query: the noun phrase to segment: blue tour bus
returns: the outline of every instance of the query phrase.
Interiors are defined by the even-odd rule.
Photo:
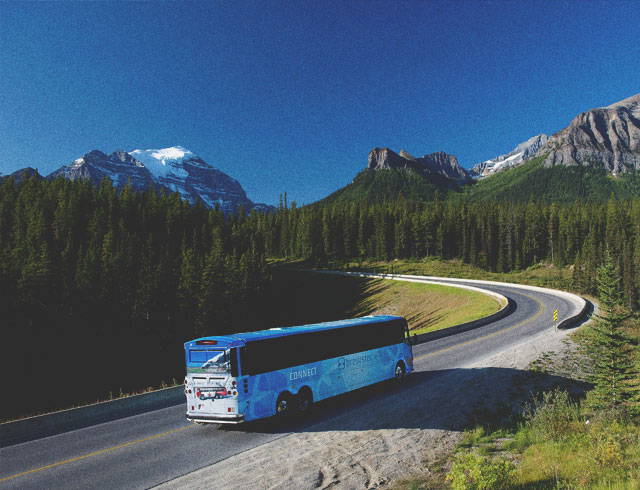
[[[187,402],[187,420],[199,423],[238,423],[276,415],[307,411],[314,402],[391,378],[402,378],[413,370],[413,357],[407,323],[404,318],[395,316],[370,316],[354,319],[228,335],[201,338],[185,343],[186,368],[185,391]]]

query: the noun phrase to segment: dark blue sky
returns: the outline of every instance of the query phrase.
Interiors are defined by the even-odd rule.
[[[612,103],[640,92],[640,10],[638,2],[433,1],[393,2],[353,1],[219,2],[0,2],[0,172],[5,174],[29,165],[46,174],[95,148],[107,152],[181,145],[241,182],[251,200],[276,204],[282,192],[299,203],[310,203],[347,184],[366,165],[368,152],[378,145],[419,155],[442,150],[454,155],[466,167],[508,151],[534,134],[558,132],[579,112]]]

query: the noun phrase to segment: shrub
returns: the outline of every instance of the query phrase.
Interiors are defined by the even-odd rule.
[[[532,405],[527,405],[524,416],[528,426],[539,441],[549,440],[554,441],[559,441],[565,436],[570,433],[575,423],[579,421],[579,409],[578,405],[572,402],[567,392],[557,389],[553,391],[544,393],[541,399],[537,399]]]
[[[465,453],[458,453],[455,458],[451,471],[447,474],[446,479],[451,482],[452,490],[496,490],[509,489],[515,484],[516,468],[512,462],[503,458],[492,459],[470,452]]]

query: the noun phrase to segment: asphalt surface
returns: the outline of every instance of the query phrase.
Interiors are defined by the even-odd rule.
[[[173,479],[297,431],[330,429],[334,418],[359,408],[375,399],[383,403],[386,396],[396,404],[402,402],[394,398],[393,387],[383,383],[321,402],[307,420],[279,423],[268,420],[233,427],[201,426],[189,423],[184,419],[185,408],[183,404],[96,425],[0,449],[0,489],[26,489],[147,488]],[[520,343],[553,325],[553,310],[558,309],[558,322],[577,313],[575,305],[565,298],[545,293],[508,287],[470,284],[503,294],[513,300],[512,312],[502,319],[480,328],[413,346],[416,371],[425,374],[414,378],[420,383],[429,383],[429,373],[463,368]]]

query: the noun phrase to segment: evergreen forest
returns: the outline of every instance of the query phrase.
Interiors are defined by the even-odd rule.
[[[183,343],[196,337],[273,327],[273,272],[267,259],[304,259],[320,268],[351,260],[436,257],[461,260],[489,271],[505,272],[524,269],[540,262],[573,267],[573,290],[585,293],[596,293],[596,271],[607,254],[614,260],[615,279],[628,309],[640,308],[640,199],[589,201],[554,202],[527,200],[471,202],[463,196],[441,201],[436,191],[430,203],[404,197],[402,193],[381,202],[333,200],[308,206],[288,205],[286,195],[275,213],[225,216],[221,211],[183,202],[178,195],[154,191],[134,192],[128,185],[119,193],[107,179],[96,186],[88,181],[44,180],[32,176],[18,184],[10,177],[0,185],[0,274],[3,376],[6,385],[17,374],[18,389],[10,404],[3,404],[2,419],[24,415],[25,407],[34,412],[104,398],[173,380],[181,382],[184,372]]]
[[[613,195],[605,203],[579,200],[568,203],[537,201],[491,201],[471,203],[464,199],[451,199],[440,202],[423,203],[406,200],[401,193],[396,200],[370,204],[335,202],[331,204],[299,207],[282,203],[275,214],[253,216],[259,239],[264,240],[264,250],[269,257],[297,258],[307,259],[320,266],[331,265],[334,261],[378,259],[384,260],[435,257],[445,260],[458,259],[486,270],[504,273],[527,268],[542,261],[559,267],[573,266],[572,289],[581,293],[596,294],[596,270],[601,264],[606,251],[611,254],[618,272],[617,280],[627,307],[637,311],[640,294],[640,199],[617,200]]]
[[[180,383],[184,374],[184,342],[201,335],[228,333],[259,318],[269,277],[262,240],[258,240],[251,221],[243,215],[226,219],[220,211],[190,205],[178,196],[148,191],[136,194],[127,186],[119,194],[108,179],[97,186],[88,181],[68,181],[62,178],[49,182],[35,177],[15,186],[11,178],[4,181],[0,191],[0,296],[2,335],[3,382],[19,385],[3,406],[3,418],[100,399],[174,380]]]

